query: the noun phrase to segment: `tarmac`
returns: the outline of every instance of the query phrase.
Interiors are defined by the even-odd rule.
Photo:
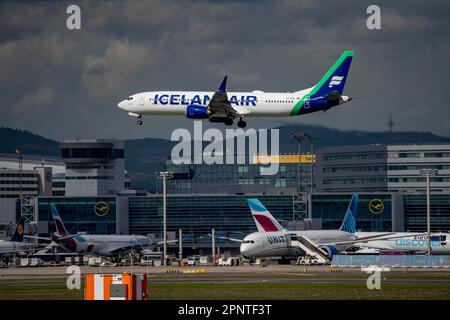
[[[364,283],[369,275],[360,268],[339,268],[327,266],[294,266],[288,265],[250,266],[230,266],[224,267],[212,266],[187,267],[183,268],[177,267],[148,267],[144,266],[110,267],[98,267],[80,266],[81,275],[94,273],[115,274],[126,272],[141,274],[146,272],[150,283],[223,283],[227,284],[242,283]],[[49,285],[65,282],[69,274],[66,266],[53,266],[48,267],[4,268],[0,270],[0,285]],[[450,284],[450,269],[444,268],[391,268],[391,271],[382,272],[383,281],[387,283],[399,283],[418,284],[422,283],[433,284]]]

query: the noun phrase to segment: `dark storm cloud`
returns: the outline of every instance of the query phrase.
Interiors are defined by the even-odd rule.
[[[229,74],[229,90],[295,91],[313,85],[345,49],[352,49],[356,52],[346,89],[347,93],[358,97],[353,102],[329,112],[294,118],[250,120],[251,125],[264,127],[278,125],[279,121],[293,123],[314,123],[345,129],[385,130],[389,111],[393,115],[397,130],[425,130],[449,136],[450,114],[447,103],[450,47],[450,4],[436,1],[378,2],[382,11],[382,31],[371,31],[366,28],[366,9],[373,1],[162,1],[4,2],[0,3],[0,112],[0,125],[24,128],[55,138],[76,137],[134,137],[155,136],[168,138],[173,129],[181,126],[192,128],[192,121],[177,117],[146,117],[143,127],[137,127],[132,119],[116,108],[116,103],[134,92],[164,89],[215,90],[224,74]],[[65,27],[67,5],[79,3],[82,13],[82,31],[70,31]]]

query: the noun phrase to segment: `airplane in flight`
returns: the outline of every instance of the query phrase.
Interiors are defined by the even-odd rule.
[[[21,217],[18,222],[14,232],[13,235],[9,241],[1,241],[0,244],[0,256],[10,256],[22,250],[27,246],[30,246],[30,244],[23,241],[24,239],[24,224],[25,220],[24,217]]]
[[[111,257],[123,257],[132,250],[139,251],[149,247],[151,244],[151,239],[145,236],[137,235],[101,235],[69,234],[56,208],[53,204],[50,204],[51,211],[56,227],[56,233],[51,236],[51,240],[58,245],[70,252],[80,253],[78,254],[92,253],[96,255]]]
[[[316,85],[306,89],[294,92],[266,92],[258,90],[250,92],[227,92],[227,76],[225,76],[218,90],[214,93],[206,91],[154,91],[137,93],[118,103],[118,107],[127,112],[131,116],[138,118],[137,123],[142,126],[142,115],[183,115],[190,119],[206,119],[211,122],[220,123],[231,126],[235,119],[239,119],[237,123],[238,127],[245,128],[246,124],[243,118],[256,117],[284,117],[301,115],[319,111],[326,111],[331,108],[352,101],[351,97],[343,95],[344,88],[354,53],[353,51],[345,51]]]

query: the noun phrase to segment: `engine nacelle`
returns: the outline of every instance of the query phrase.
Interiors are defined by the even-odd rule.
[[[194,119],[208,119],[209,117],[209,112],[207,107],[206,106],[198,105],[189,105],[186,107],[186,111],[185,113],[187,118]]]
[[[326,245],[322,246],[319,246],[320,249],[326,253],[329,259],[333,259],[332,258],[334,255],[339,254],[339,251],[335,246],[331,245]]]
[[[315,110],[319,109],[324,109],[324,110],[328,109],[333,106],[325,97],[319,96],[317,97],[311,97],[305,101],[304,108],[307,109],[315,109]]]

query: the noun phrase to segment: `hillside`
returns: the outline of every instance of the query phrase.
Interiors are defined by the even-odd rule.
[[[393,143],[398,144],[421,143],[450,143],[450,138],[435,135],[428,132],[375,132],[353,131],[343,131],[319,126],[307,125],[297,126],[291,125],[280,127],[280,151],[284,153],[297,151],[297,142],[290,136],[291,132],[305,132],[314,138],[314,149],[326,146],[381,144]],[[125,164],[130,176],[133,188],[142,188],[153,190],[155,183],[155,172],[164,168],[164,163],[170,154],[171,148],[176,143],[163,139],[147,138],[143,139],[133,139],[125,141]],[[0,153],[14,153],[17,146],[21,147],[24,154],[59,156],[60,154],[58,142],[32,133],[24,130],[5,128],[0,128]]]

